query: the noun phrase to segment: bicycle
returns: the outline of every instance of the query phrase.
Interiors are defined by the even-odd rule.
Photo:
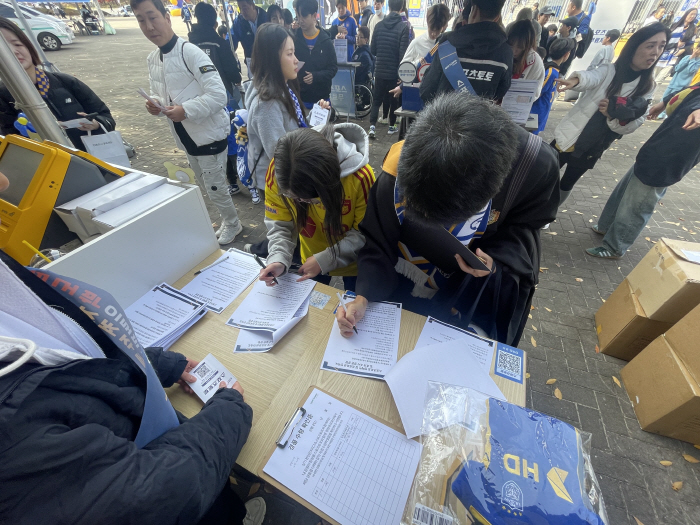
[[[367,84],[356,84],[354,87],[355,92],[356,118],[361,119],[368,115],[370,113],[373,101],[373,91],[371,83]]]

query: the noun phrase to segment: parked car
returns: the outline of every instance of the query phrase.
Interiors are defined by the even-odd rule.
[[[133,16],[133,11],[130,5],[125,5],[127,6],[122,6],[118,11],[118,16],[125,17]]]
[[[34,16],[29,14],[23,10],[23,14],[42,48],[48,51],[57,51],[64,45],[72,44],[74,40],[74,33],[63,23],[60,25],[49,18]],[[12,6],[2,2],[0,5],[0,15],[16,23],[24,32],[24,28],[17,16]],[[47,17],[51,15],[43,15]]]
[[[31,7],[25,5],[19,4],[19,6],[24,15],[33,17],[46,19],[57,25],[66,32],[73,38],[74,34],[73,29],[62,19],[52,15],[44,13]],[[6,5],[13,8],[12,3],[5,1],[0,1],[0,4]]]

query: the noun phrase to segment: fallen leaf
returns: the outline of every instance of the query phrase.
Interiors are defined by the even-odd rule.
[[[531,309],[531,311],[535,309],[534,305],[531,305],[530,311]]]
[[[569,231],[567,232],[573,234],[576,232],[574,231]]]
[[[533,318],[531,314],[528,314],[528,318],[530,319],[534,319]]]
[[[637,525],[644,525],[639,519],[633,516],[635,520]]]
[[[555,236],[558,234],[555,232],[544,232],[547,234]]]
[[[670,221],[663,221],[666,223],[671,224],[676,226],[680,226],[680,223],[678,223]]]
[[[569,210],[563,209],[565,210],[562,210],[563,213],[565,213]]]
[[[562,400],[563,397],[561,391],[560,392],[559,388],[555,388],[554,394],[557,399]]]
[[[600,349],[598,345],[595,346],[595,351],[596,353],[600,353]]]
[[[616,385],[621,388],[621,384],[618,378],[614,376],[612,376],[612,378]]]
[[[575,281],[579,282],[583,282],[583,279],[581,278],[575,278]]]
[[[531,337],[531,343],[533,347],[537,347],[536,341],[532,335]]]
[[[578,211],[575,211],[576,215],[577,214],[583,215],[583,213]]]
[[[547,385],[550,385],[556,383],[557,379],[553,378],[552,379],[548,379],[546,382]]]
[[[532,325],[532,327],[534,331],[538,331],[536,326]]]
[[[684,231],[688,231],[688,229],[684,226],[682,226],[682,228]]]
[[[589,219],[589,221],[587,222],[592,223],[593,221],[593,219]]]
[[[599,198],[599,196],[592,196],[592,198],[597,199],[595,198]]]
[[[685,221],[685,219],[680,217],[679,218],[680,221]]]
[[[260,488],[260,483],[254,483],[250,488],[248,496],[250,497],[256,493]]]
[[[681,490],[683,486],[683,482],[681,481],[676,481],[678,482],[673,482],[672,485],[673,490],[678,491],[680,491]]]
[[[645,237],[645,240],[649,241],[650,243],[651,241],[650,237]]]
[[[693,456],[688,454],[683,454],[683,458],[687,461],[695,464],[700,463],[700,460],[699,460]]]
[[[529,379],[530,377],[530,373],[526,373],[526,378]]]
[[[540,267],[540,269],[539,269],[541,273],[544,273],[544,270],[548,270],[550,268],[544,267]]]
[[[546,307],[545,306],[545,310],[549,312],[552,312],[552,310]]]
[[[695,445],[693,446],[697,449],[700,449],[700,445]]]
[[[664,466],[671,466],[672,464],[672,462],[671,461],[663,460],[659,462],[659,463]]]

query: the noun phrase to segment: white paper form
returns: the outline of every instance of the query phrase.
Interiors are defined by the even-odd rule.
[[[511,81],[511,87],[504,96],[502,102],[502,106],[511,116],[516,123],[523,124],[527,122],[532,106],[536,99],[536,94],[539,83],[535,80],[515,79]]]
[[[89,124],[93,123],[91,121],[85,118],[78,118],[80,119],[75,119],[67,121],[58,121],[59,125],[64,129],[71,129],[78,128],[84,124]]]
[[[320,369],[365,377],[382,379],[385,375],[397,361],[402,304],[398,303],[384,302],[369,302],[364,318],[356,324],[358,333],[346,338],[342,336],[336,320],[327,345]],[[344,299],[350,299],[347,295]]]
[[[279,285],[268,287],[265,282],[261,281],[256,282],[252,289],[230,318],[226,324],[242,329],[274,331],[279,329],[292,318],[299,308],[309,295],[315,285],[315,281],[309,280],[297,282],[299,275],[288,273],[277,278]]]
[[[303,317],[307,315],[310,302],[310,295],[299,308],[292,319],[273,332],[265,331],[254,331],[241,329],[234,348],[234,353],[257,352],[267,352],[289,332]]]
[[[469,351],[467,340],[459,338],[452,341],[418,348],[405,355],[387,374],[384,378],[390,389],[400,415],[406,436],[412,438],[420,435],[423,421],[425,394],[429,381],[434,381],[472,388],[490,397],[494,397],[506,401],[505,397],[488,373],[484,371],[480,364]]]
[[[209,310],[219,314],[226,308],[256,279],[260,272],[260,268],[254,259],[253,255],[235,249],[231,249],[224,254],[209,268],[203,271],[184,287],[182,291],[202,301]]]
[[[190,372],[198,379],[195,383],[188,383],[197,396],[205,403],[215,394],[219,387],[219,385],[223,380],[229,389],[236,381],[235,376],[210,353]]]
[[[681,249],[681,251],[688,261],[693,263],[700,264],[700,252],[696,251]]]
[[[162,282],[162,284],[152,289],[126,309],[125,312],[130,321],[139,342],[143,347],[160,346],[159,342],[172,342],[194,322],[202,317],[200,314],[204,307],[203,303]]]
[[[482,366],[487,374],[490,373],[493,359],[493,355],[496,347],[496,342],[488,339],[484,339],[468,331],[443,322],[429,316],[414,348],[419,348],[430,345],[461,339],[465,340],[471,353]]]
[[[310,113],[309,114],[309,126],[311,127],[322,126],[326,124],[329,118],[330,114],[330,110],[322,108],[317,104],[314,104]]]
[[[376,420],[322,392],[315,389],[303,406],[307,413],[296,426],[286,447],[275,450],[263,471],[342,525],[397,525],[400,521],[421,454],[422,446]]]

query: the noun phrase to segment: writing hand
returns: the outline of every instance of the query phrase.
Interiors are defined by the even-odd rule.
[[[321,268],[319,264],[316,260],[314,256],[310,256],[306,261],[299,269],[298,273],[303,276],[296,280],[298,282],[303,281],[316,276],[321,273]]]
[[[455,253],[455,257],[462,271],[475,277],[482,277],[486,276],[490,274],[493,267],[493,259],[481,250],[482,249],[477,248],[476,255],[481,258],[489,269],[489,271],[483,270],[477,270],[469,266],[460,255],[456,254]]]
[[[285,270],[285,266],[281,263],[272,263],[260,271],[259,280],[264,281],[267,286],[275,286],[273,278],[280,276]]]
[[[342,336],[346,338],[352,336],[354,332],[353,328],[364,316],[366,311],[368,300],[362,296],[357,296],[354,301],[347,303],[347,312],[342,306],[339,306],[336,312],[336,317],[340,331]]]
[[[181,122],[186,119],[184,107],[177,105],[175,106],[166,106],[165,110],[163,110],[163,114],[174,122]]]
[[[199,363],[199,361],[195,361],[186,357],[187,364],[180,378],[177,382],[184,391],[189,394],[195,393],[189,385],[189,383],[193,383],[196,382],[196,377],[190,373]]]

